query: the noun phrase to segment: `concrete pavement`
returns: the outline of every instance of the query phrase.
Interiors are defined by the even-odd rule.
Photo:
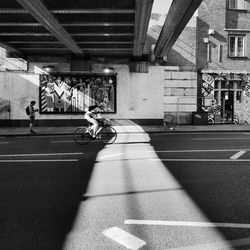
[[[178,126],[175,130],[170,129],[165,126],[161,125],[144,125],[142,126],[134,124],[129,124],[121,125],[113,124],[114,128],[116,129],[118,133],[145,133],[143,132],[152,133],[164,133],[197,132],[237,132],[235,131],[250,132],[250,125],[222,124],[224,125],[182,125]],[[35,132],[36,130],[38,136],[53,135],[71,135],[77,127],[73,126],[59,126],[57,127],[35,127]],[[0,127],[0,136],[19,136],[30,135],[29,128],[27,127]]]

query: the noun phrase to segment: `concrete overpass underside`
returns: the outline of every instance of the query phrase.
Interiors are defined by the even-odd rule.
[[[110,60],[140,61],[148,59],[148,55],[144,55],[143,52],[149,21],[154,0],[121,0],[117,1],[103,0],[76,0],[72,1],[62,0],[0,0],[0,46],[5,48],[11,57],[21,57],[28,61],[35,57],[48,57],[55,56],[73,58],[79,58],[83,60],[95,60],[99,59],[103,62]],[[203,0],[173,0],[154,51],[155,57],[159,58],[167,54],[182,31],[202,1]]]

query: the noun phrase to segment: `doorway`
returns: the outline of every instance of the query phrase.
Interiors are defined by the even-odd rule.
[[[232,123],[234,120],[234,109],[233,111],[234,105],[234,91],[228,91],[230,90],[224,91],[222,89],[221,94],[221,116],[222,120],[226,123]]]

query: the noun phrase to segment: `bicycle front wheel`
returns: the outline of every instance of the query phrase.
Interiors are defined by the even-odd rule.
[[[84,144],[90,143],[88,142],[92,139],[91,138],[88,132],[87,133],[87,128],[85,127],[78,127],[75,131],[73,137],[76,143],[82,145],[86,145]]]
[[[108,127],[104,127],[100,132],[100,137],[102,138],[100,138],[104,144],[111,144],[115,141],[117,137],[117,133],[115,129],[113,127],[109,126]]]

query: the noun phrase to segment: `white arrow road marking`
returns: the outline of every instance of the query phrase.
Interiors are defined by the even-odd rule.
[[[80,155],[84,153],[81,152],[77,153],[77,152],[73,153],[46,153],[40,154],[36,153],[32,154],[12,154],[4,155],[0,155],[0,157],[20,157],[24,156],[22,157],[27,156],[53,156],[68,155]]]
[[[9,142],[0,142],[0,144],[9,144]]]
[[[123,230],[117,227],[113,227],[103,231],[103,234],[108,237],[112,239],[122,245],[128,249],[137,250],[146,245],[146,242],[138,238],[131,234],[130,234]]]
[[[29,159],[25,159],[23,160],[0,160],[0,163],[7,163],[22,162],[75,162],[80,160],[77,159],[53,159],[43,160]]]
[[[173,226],[183,226],[202,227],[217,227],[236,228],[245,228],[249,229],[250,228],[250,224],[231,223],[219,223],[205,222],[201,222],[183,221],[169,221],[151,220],[125,220],[124,222],[125,224],[142,225],[146,225]]]
[[[241,156],[247,152],[245,151],[239,151],[239,152],[230,157],[230,159],[235,160],[239,158]]]
[[[227,249],[231,250],[235,249],[235,247],[250,245],[250,238],[243,238],[245,239],[240,239],[228,241],[222,242],[224,241],[215,242],[206,244],[202,244],[191,246],[185,247],[171,248],[165,250],[168,250],[206,250],[216,250]]]

